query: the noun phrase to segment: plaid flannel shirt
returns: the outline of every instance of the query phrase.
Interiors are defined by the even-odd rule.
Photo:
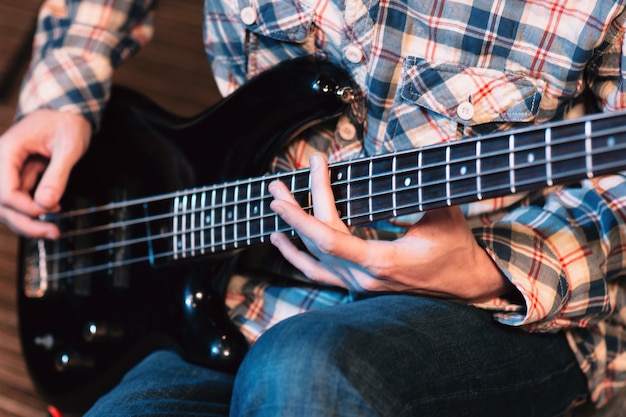
[[[395,1],[333,0],[210,0],[205,3],[205,44],[219,88],[225,96],[241,86],[246,80],[283,60],[309,54],[343,64],[363,90],[368,107],[365,126],[351,126],[351,118],[341,118],[335,131],[319,126],[297,140],[275,159],[274,170],[304,167],[313,151],[327,152],[330,162],[505,130],[520,124],[537,124],[563,117],[588,87],[604,112],[626,108],[625,84],[624,5],[621,1],[553,0]],[[493,310],[495,320],[530,331],[565,331],[590,385],[592,400],[601,406],[626,384],[626,282],[623,276],[626,265],[626,181],[617,174],[529,193],[471,203],[465,209],[476,238],[522,295],[523,302],[519,305],[500,298],[479,306]],[[43,4],[35,39],[33,61],[22,90],[17,117],[40,108],[54,108],[83,114],[98,127],[103,104],[107,100],[113,68],[140,47],[151,36],[151,1],[70,1],[50,0]],[[233,319],[252,342],[267,328],[284,318],[319,306],[352,301],[344,291],[301,284],[282,286],[245,276],[234,276],[227,297]],[[367,238],[381,237],[375,227],[358,230]],[[458,111],[469,102],[472,110],[469,116]]]

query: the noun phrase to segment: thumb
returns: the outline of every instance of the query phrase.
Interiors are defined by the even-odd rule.
[[[81,132],[76,139],[64,139],[58,140],[54,143],[47,168],[45,169],[34,194],[34,201],[40,206],[47,211],[54,211],[59,209],[59,203],[67,185],[72,168],[82,156],[87,148],[89,140],[89,134],[86,132]]]
[[[54,155],[43,174],[34,194],[34,201],[46,211],[55,211],[59,208],[59,203],[65,189],[68,180],[71,167],[68,163],[61,160],[61,157]]]

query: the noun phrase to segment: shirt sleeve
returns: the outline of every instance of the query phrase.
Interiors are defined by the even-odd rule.
[[[514,303],[499,299],[485,305],[496,310],[495,318],[506,324],[521,326],[530,331],[555,331],[563,328],[592,327],[611,316],[615,311],[625,307],[620,297],[618,277],[626,270],[626,178],[617,174],[583,181],[577,184],[548,189],[528,197],[509,210],[482,216],[474,229],[476,236],[503,272],[516,287],[523,301]],[[611,26],[602,44],[596,49],[594,58],[588,65],[587,84],[597,101],[597,107],[603,111],[626,110],[626,49],[624,41],[624,17],[622,13]]]
[[[32,59],[21,89],[16,117],[20,118],[29,113],[39,109],[54,109],[84,115],[97,130],[101,121],[103,108],[109,96],[114,68],[134,53],[151,38],[153,30],[153,14],[151,10],[155,0],[126,0],[111,2],[100,0],[68,1],[60,0],[46,0],[39,11],[37,29],[34,37]]]
[[[554,331],[564,328],[593,326],[613,313],[616,305],[617,279],[626,266],[626,179],[621,175],[612,175],[584,181],[575,186],[553,188],[529,197],[508,213],[481,216],[482,227],[473,228],[476,236],[517,289],[523,300],[522,305],[508,304],[500,300],[491,303],[491,308],[500,311],[495,314],[496,319],[506,324],[526,327],[528,331]]]

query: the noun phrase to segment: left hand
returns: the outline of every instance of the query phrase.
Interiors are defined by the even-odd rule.
[[[295,229],[310,253],[299,250],[283,233],[272,233],[271,240],[289,262],[304,273],[311,280],[341,287],[358,292],[399,292],[421,294],[469,302],[485,301],[511,290],[512,286],[485,251],[476,241],[459,207],[453,207],[427,212],[419,222],[410,228],[404,236],[394,241],[364,240],[352,235],[338,215],[330,184],[327,165],[322,155],[316,154],[311,159],[311,190],[313,201],[314,218],[301,208],[283,183],[275,181],[270,184],[269,190],[274,198],[270,206],[284,221]]]

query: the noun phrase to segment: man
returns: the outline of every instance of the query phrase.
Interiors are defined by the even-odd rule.
[[[599,106],[607,111],[624,108],[622,57],[625,9],[620,2],[552,1],[438,1],[434,2],[292,1],[237,2],[232,0],[205,4],[205,44],[220,91],[228,95],[250,78],[287,59],[310,55],[342,64],[361,87],[368,107],[364,124],[354,112],[340,118],[334,131],[322,125],[308,131],[277,156],[273,170],[300,168],[310,161],[315,218],[304,214],[281,183],[271,183],[272,209],[295,228],[308,250],[303,252],[282,234],[272,235],[272,244],[312,282],[281,287],[243,277],[232,279],[228,301],[232,317],[253,346],[235,377],[190,365],[169,351],[156,352],[128,373],[120,385],[96,404],[89,415],[368,415],[521,415],[565,415],[588,398],[601,407],[626,380],[624,357],[625,292],[623,282],[626,185],[621,174],[589,179],[579,183],[427,212],[422,219],[400,218],[380,227],[385,230],[407,229],[393,241],[375,239],[381,231],[366,229],[367,241],[355,236],[337,217],[323,153],[331,162],[442,142],[563,118],[587,91],[595,96]],[[58,237],[58,229],[36,219],[39,214],[55,210],[72,167],[88,147],[91,133],[99,126],[113,68],[149,37],[149,3],[83,1],[66,4],[48,2],[43,5],[33,63],[23,88],[17,122],[0,140],[0,217],[18,232],[33,236]],[[312,299],[316,309],[295,316],[293,306]],[[32,199],[28,193],[40,172],[44,172]],[[48,166],[28,157],[33,154],[49,158]]]

